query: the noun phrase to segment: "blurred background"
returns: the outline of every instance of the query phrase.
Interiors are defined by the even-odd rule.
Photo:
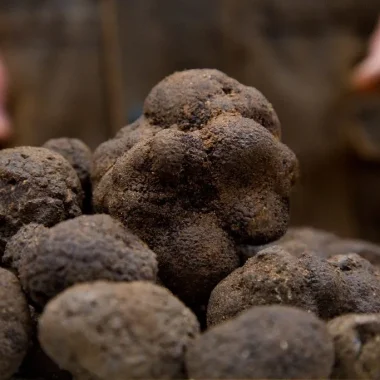
[[[314,226],[346,236],[363,238],[380,242],[380,93],[362,93],[351,91],[350,76],[354,67],[363,59],[380,13],[380,0],[63,0],[0,0],[0,57],[3,61],[9,86],[6,106],[14,133],[8,145],[40,145],[50,138],[63,136],[80,138],[93,149],[103,141],[113,136],[120,127],[140,116],[143,101],[153,85],[174,71],[193,68],[217,68],[245,84],[257,87],[273,104],[282,122],[284,142],[294,150],[300,160],[302,175],[292,200],[292,224]]]

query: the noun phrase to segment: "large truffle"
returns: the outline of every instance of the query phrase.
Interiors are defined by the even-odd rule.
[[[184,355],[189,342],[200,330],[195,316],[177,299],[166,289],[146,282],[116,283],[97,282],[97,283],[78,285],[65,291],[47,305],[39,322],[39,338],[43,348],[57,363],[77,376],[79,380],[84,379],[109,380],[170,378],[182,378],[184,374]]]
[[[14,274],[4,269],[0,268],[0,380],[8,380],[18,369],[21,364],[23,359],[26,354],[28,347],[31,330],[31,323],[28,305],[22,291],[18,280]]]
[[[336,318],[328,323],[328,329],[334,341],[335,349],[335,363],[332,378],[337,379],[376,379],[380,378],[380,314],[369,314],[359,315],[351,314]]]
[[[322,259],[312,253],[306,251],[298,258],[277,246],[260,251],[255,257],[248,260],[244,266],[236,270],[216,286],[211,295],[207,312],[208,325],[213,325],[235,316],[244,310],[256,305],[280,304],[296,306],[315,313],[323,319],[329,319],[347,313],[369,313],[380,312],[380,275],[370,263],[356,254],[342,255],[335,256],[327,260]]]
[[[332,340],[328,333],[325,324],[312,314],[295,308],[279,306],[264,306],[253,308],[243,313],[234,319],[208,330],[191,344],[186,355],[186,363],[190,379],[317,379],[328,378],[332,368],[334,357],[334,350]]]
[[[146,99],[143,116],[131,132],[124,130],[116,141],[139,135],[127,149],[113,149],[117,143],[110,143],[111,159],[107,159],[107,168],[100,171],[105,173],[94,191],[94,204],[99,210],[115,216],[142,238],[158,255],[160,277],[167,286],[189,304],[205,303],[213,287],[224,277],[239,265],[234,242],[260,244],[277,239],[286,231],[289,217],[289,195],[297,173],[297,162],[293,153],[279,141],[280,127],[277,116],[268,101],[255,89],[244,86],[216,70],[192,70],[172,75],[157,85]],[[197,279],[195,284],[188,280],[189,276]]]
[[[84,204],[84,208],[87,212],[91,212],[92,190],[91,180],[92,164],[92,153],[88,146],[78,139],[72,138],[55,138],[47,141],[43,146],[44,147],[62,155],[71,165],[76,172],[79,178],[85,195]]]
[[[21,259],[18,270],[23,288],[37,307],[43,307],[47,301],[68,287],[81,282],[100,280],[122,281],[145,280],[156,281],[157,264],[155,254],[137,237],[128,230],[120,223],[107,215],[84,216],[60,223],[41,235],[33,249],[27,249]]]
[[[11,149],[5,149],[0,152],[0,195],[1,199],[0,208],[0,255],[2,256],[5,246],[9,238],[15,234],[23,225],[33,222],[48,226],[52,226],[66,219],[75,217],[81,214],[83,195],[79,179],[71,165],[60,155],[44,148],[20,147]]]

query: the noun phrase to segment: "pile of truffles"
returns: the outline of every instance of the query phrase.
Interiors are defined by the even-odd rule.
[[[299,174],[296,156],[281,141],[280,123],[272,106],[258,90],[241,84],[216,70],[189,70],[171,75],[154,87],[146,99],[142,116],[92,152],[80,140],[65,138],[50,140],[41,147],[21,147],[0,151],[0,380],[227,379],[380,378],[380,248],[370,243],[342,239],[329,233],[308,228],[289,229],[289,196]]]

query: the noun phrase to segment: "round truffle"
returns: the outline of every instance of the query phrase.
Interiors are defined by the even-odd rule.
[[[33,222],[47,226],[52,226],[64,220],[75,217],[81,214],[83,195],[79,179],[71,165],[60,155],[44,148],[24,147],[9,149],[0,151],[0,195],[1,199],[0,210],[0,255],[2,256],[6,243],[22,226]]]
[[[323,319],[330,319],[346,313],[371,313],[380,312],[380,298],[376,295],[380,294],[380,278],[378,273],[370,263],[356,254],[335,256],[328,260],[322,259],[310,252],[306,251],[298,258],[278,246],[273,246],[261,251],[246,262],[244,266],[236,270],[218,284],[212,292],[209,300],[207,314],[207,322],[209,326],[220,323],[237,315],[241,312],[253,306],[261,305],[278,304],[296,306],[315,313]]]
[[[26,251],[20,262],[19,269],[20,279],[24,289],[36,306],[43,307],[47,301],[65,289],[77,283],[99,280],[122,281],[130,281],[139,280],[156,281],[157,264],[155,254],[137,237],[128,230],[120,223],[107,215],[96,215],[90,216],[84,215],[77,218],[60,223],[49,230],[40,237],[35,248]]]
[[[380,314],[351,314],[336,318],[330,321],[327,326],[335,344],[335,363],[332,375],[333,379],[376,379],[380,377]]]
[[[71,138],[58,138],[49,140],[43,145],[43,147],[62,155],[70,164],[76,172],[80,180],[85,195],[84,204],[85,211],[91,211],[92,186],[91,183],[92,161],[92,154],[90,148],[79,139]]]
[[[329,377],[334,362],[334,347],[325,324],[314,315],[299,309],[281,306],[264,306],[252,308],[235,318],[208,330],[194,341],[189,347],[186,357],[187,369],[190,379],[320,379]]]
[[[4,269],[0,268],[0,378],[5,380],[11,377],[17,371],[23,360],[28,348],[31,330],[31,320],[28,305],[22,291],[18,280],[14,274]]]
[[[34,223],[30,223],[20,228],[18,232],[10,238],[6,246],[2,262],[4,266],[10,269],[18,275],[18,272],[21,259],[24,255],[30,254],[30,250],[35,250],[38,245],[41,236],[49,230],[42,225]]]
[[[39,321],[39,338],[43,348],[61,367],[67,369],[80,379],[96,378],[98,380],[150,379],[163,378],[182,378],[184,374],[184,354],[189,343],[199,330],[198,323],[194,315],[166,289],[147,282],[115,283],[98,282],[74,286],[62,293],[47,305]]]

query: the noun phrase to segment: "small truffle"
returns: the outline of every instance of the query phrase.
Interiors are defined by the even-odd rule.
[[[166,289],[147,282],[117,283],[96,282],[74,286],[62,293],[47,305],[39,321],[39,339],[44,350],[61,366],[77,376],[78,380],[86,379],[107,380],[174,378],[184,378],[184,355],[189,342],[200,330],[195,316],[177,299]]]
[[[336,318],[327,324],[328,329],[333,339],[335,347],[335,363],[332,375],[333,379],[376,379],[380,378],[380,314],[351,314]]]
[[[336,255],[355,253],[366,259],[376,266],[380,266],[380,246],[372,243],[360,240],[341,238],[336,235],[329,232],[308,227],[300,227],[296,228],[290,228],[284,236],[277,241],[264,246],[251,246],[247,245],[239,247],[239,251],[242,257],[244,263],[249,257],[253,257],[258,252],[270,246],[278,245],[293,255],[298,257],[302,255],[305,250],[310,251],[322,258],[329,258]]]
[[[322,259],[310,252],[306,251],[298,258],[278,246],[273,246],[261,251],[255,256],[247,261],[244,266],[236,270],[218,284],[211,294],[207,312],[207,320],[209,326],[217,324],[233,317],[252,306],[274,304],[280,304],[294,306],[313,312],[323,319],[330,319],[346,313],[371,313],[380,312],[380,298],[376,295],[380,294],[380,275],[369,262],[355,254],[335,256],[328,260]]]
[[[4,269],[0,268],[0,380],[8,380],[17,371],[23,360],[28,348],[31,331],[31,322],[28,305],[22,291],[18,280],[14,274]]]
[[[190,379],[320,379],[329,377],[334,362],[334,352],[332,340],[324,323],[314,315],[299,309],[281,306],[264,306],[252,308],[244,312],[236,318],[208,330],[194,341],[189,347],[186,357],[187,369]]]
[[[81,214],[83,195],[79,179],[71,165],[60,155],[45,148],[21,147],[0,151],[0,195],[1,199],[0,208],[0,257],[3,253],[7,242],[23,225],[34,222],[50,227],[64,220],[75,217]]]
[[[155,254],[137,237],[128,230],[120,223],[107,215],[98,215],[88,216],[84,215],[77,218],[58,224],[40,236],[34,249],[27,249],[26,254],[22,256],[19,266],[20,280],[25,291],[37,307],[43,307],[47,301],[65,289],[77,283],[99,280],[124,281],[144,280],[156,281],[157,264]]]
[[[84,204],[84,208],[87,212],[91,212],[92,188],[91,182],[92,162],[92,154],[90,148],[79,139],[71,138],[58,138],[49,140],[43,145],[43,147],[62,155],[70,164],[76,172],[79,178],[85,195]]]
[[[18,232],[9,240],[6,246],[2,262],[3,265],[11,270],[18,275],[18,270],[22,256],[29,254],[30,251],[35,249],[38,245],[40,237],[49,230],[42,225],[34,223],[30,223],[20,228]]]
[[[160,276],[165,285],[190,306],[206,304],[212,288],[224,277],[240,265],[234,243],[264,244],[279,238],[285,233],[289,219],[289,196],[297,176],[298,166],[295,155],[280,141],[280,124],[273,107],[257,89],[245,86],[216,70],[190,70],[173,74],[154,87],[144,103],[144,114],[132,127],[123,129],[117,138],[97,149],[94,169],[97,185],[94,191],[94,205],[97,211],[110,214],[130,228],[157,253]]]

